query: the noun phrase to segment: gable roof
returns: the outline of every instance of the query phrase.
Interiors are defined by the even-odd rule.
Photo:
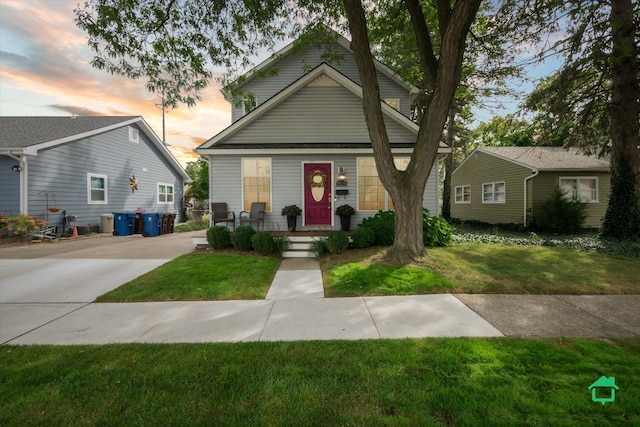
[[[136,124],[156,147],[172,166],[187,182],[192,181],[182,166],[141,116],[76,116],[72,117],[48,116],[36,117],[2,116],[0,120],[0,154],[19,154],[36,155],[39,150],[52,147],[95,135],[126,126]]]
[[[596,156],[581,154],[577,148],[549,147],[478,147],[460,164],[456,170],[462,166],[476,151],[488,154],[537,171],[559,171],[572,172],[579,171],[608,172],[610,168],[610,163],[608,158],[601,159]]]
[[[357,84],[328,64],[322,63],[271,98],[198,147],[195,151],[200,154],[213,154],[221,152],[213,149],[225,149],[225,154],[231,154],[230,150],[235,148],[246,152],[246,148],[242,148],[232,144],[225,145],[225,140],[240,131],[277,106],[289,97],[321,77],[326,77],[343,87],[358,97],[362,99],[362,88]],[[270,144],[273,151],[291,152],[292,147],[314,149],[322,148],[325,153],[327,149],[332,149],[344,151],[344,149],[354,149],[371,150],[370,142],[366,141],[361,144],[334,144],[330,147],[326,144],[296,144],[292,146],[286,146],[282,144]],[[420,127],[398,111],[381,101],[382,110],[385,117],[397,123],[412,133],[416,135]],[[401,145],[392,143],[392,147],[401,148],[412,148],[414,143]],[[446,152],[449,148],[442,142],[440,148]],[[262,153],[266,153],[264,147],[260,147]]]
[[[266,70],[280,61],[284,57],[289,55],[295,52],[296,41],[293,41],[277,52],[273,54],[266,60],[256,66],[245,75],[243,81],[235,87],[241,87],[258,76],[260,72]],[[376,69],[409,91],[412,96],[418,95],[419,90],[416,86],[409,83],[402,79],[397,73],[374,57],[374,65]],[[351,47],[351,42],[337,32],[327,26],[321,25],[325,31],[335,38],[336,43],[351,53],[352,51]],[[226,100],[230,100],[229,94],[223,90],[222,92]]]

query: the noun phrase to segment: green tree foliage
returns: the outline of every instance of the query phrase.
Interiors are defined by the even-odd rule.
[[[559,72],[543,80],[524,105],[537,114],[535,119],[540,125],[542,138],[553,143],[581,147],[584,151],[602,154],[611,152],[611,194],[604,223],[603,234],[612,237],[640,239],[640,102],[640,63],[638,58],[640,41],[640,2],[629,0],[556,1],[550,0],[539,1],[533,6],[528,2],[506,0],[503,9],[504,15],[513,17],[507,25],[511,27],[513,36],[522,35],[520,42],[541,44],[538,60],[553,56],[565,59]]]
[[[187,162],[186,171],[192,180],[192,182],[189,186],[186,195],[199,200],[205,200],[209,198],[209,171],[208,162],[201,158],[196,161]]]
[[[534,138],[537,134],[537,129],[526,121],[518,119],[513,116],[500,117],[495,115],[489,122],[480,123],[473,133],[472,138],[472,143],[476,146],[532,146],[537,144]]]
[[[506,48],[507,34],[493,25],[493,12],[489,4],[482,5],[470,31],[462,64],[461,81],[455,92],[455,98],[449,110],[446,126],[446,135],[443,139],[453,150],[444,163],[443,216],[450,219],[451,173],[460,159],[466,156],[469,130],[467,126],[471,116],[471,106],[491,107],[493,102],[498,96],[513,95],[512,86],[507,84],[507,79],[520,76],[522,70],[515,60],[516,51]],[[425,107],[432,95],[435,82],[426,74],[421,71],[421,65],[415,36],[409,32],[397,31],[389,31],[390,28],[409,28],[411,24],[411,16],[400,0],[385,0],[376,2],[374,7],[368,10],[367,21],[371,46],[376,57],[386,64],[391,66],[404,80],[413,84],[419,89],[411,109],[413,119],[419,122],[426,111]],[[424,17],[432,31],[432,43],[439,49],[442,33],[437,31],[441,23],[438,8],[422,6]]]

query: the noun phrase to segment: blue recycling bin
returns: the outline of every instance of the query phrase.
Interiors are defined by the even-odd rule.
[[[144,222],[144,229],[143,233],[142,233],[144,237],[153,237],[157,236],[161,234],[161,230],[163,214],[153,213],[144,213],[142,215]]]
[[[113,236],[124,236],[133,234],[133,229],[136,213],[119,212],[114,212],[114,227]]]

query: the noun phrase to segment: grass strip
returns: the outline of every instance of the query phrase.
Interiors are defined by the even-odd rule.
[[[562,339],[443,339],[212,344],[69,346],[0,346],[0,426],[42,425],[223,425],[228,426],[299,425],[454,425],[458,426],[497,425],[544,425],[581,426],[636,425],[640,423],[640,339],[609,340]],[[588,386],[603,375],[615,377],[619,389],[613,402],[603,405],[592,401]]]
[[[279,262],[276,258],[231,254],[190,253],[175,259],[99,297],[97,302],[182,301],[256,299],[264,299],[277,270]]]

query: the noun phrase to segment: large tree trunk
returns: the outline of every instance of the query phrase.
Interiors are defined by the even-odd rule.
[[[446,22],[446,29],[440,29],[443,35],[438,59],[431,49],[429,30],[417,0],[404,0],[412,17],[412,28],[418,41],[422,72],[431,75],[431,80],[437,82],[425,110],[409,165],[405,171],[398,171],[395,167],[382,112],[378,81],[368,39],[366,22],[361,2],[356,0],[343,0],[352,38],[352,47],[358,68],[363,91],[363,108],[379,176],[381,181],[393,200],[396,213],[395,236],[394,244],[387,255],[388,259],[401,264],[413,262],[426,254],[423,243],[422,222],[422,196],[437,153],[447,115],[460,79],[462,58],[467,34],[482,0],[457,0],[451,11],[447,10],[441,24]],[[439,7],[449,7],[449,1],[438,3]]]
[[[447,143],[452,151],[446,156],[445,170],[445,175],[443,189],[443,200],[442,215],[447,221],[451,221],[451,198],[452,190],[451,186],[453,166],[453,153],[455,138],[455,110],[451,107],[449,114],[447,128]]]
[[[393,263],[402,264],[408,263],[426,255],[423,239],[423,191],[416,191],[409,183],[405,186],[399,186],[396,198],[393,198],[396,217],[394,247],[387,254],[387,259]],[[396,203],[395,200],[400,200],[400,203]]]
[[[603,225],[603,235],[607,237],[634,239],[640,239],[640,94],[638,50],[634,37],[633,7],[631,0],[611,0],[611,19],[613,47],[612,52],[612,83],[611,128],[612,153],[611,164],[611,192],[608,206]]]

